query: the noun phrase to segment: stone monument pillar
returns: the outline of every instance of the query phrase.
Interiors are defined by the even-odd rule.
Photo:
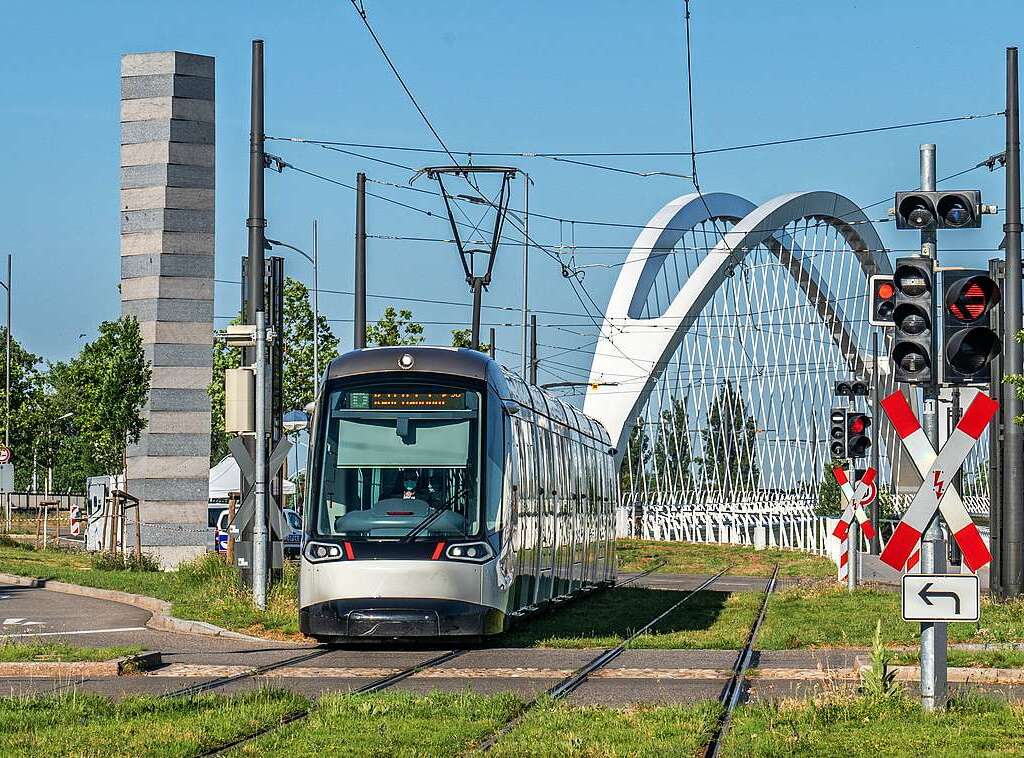
[[[212,539],[207,523],[211,414],[207,388],[211,380],[214,278],[215,107],[215,62],[213,57],[177,52],[161,52],[123,55],[121,77],[121,285],[122,313],[139,319],[147,359],[153,364],[150,394],[144,415],[148,423],[138,444],[128,449],[128,491],[141,499],[143,552],[155,555],[166,568],[203,553]],[[127,536],[135,534],[131,515]]]

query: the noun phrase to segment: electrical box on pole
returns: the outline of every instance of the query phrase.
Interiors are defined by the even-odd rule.
[[[913,384],[931,384],[934,378],[934,287],[933,260],[922,257],[908,257],[897,259],[893,282],[895,291],[893,317],[895,329],[891,355],[895,381]]]

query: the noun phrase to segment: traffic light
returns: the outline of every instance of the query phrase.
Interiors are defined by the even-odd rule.
[[[933,326],[934,300],[932,259],[920,257],[899,258],[893,275],[894,297],[893,321],[895,330],[891,354],[895,381],[913,384],[927,384],[933,380]]]
[[[980,228],[982,211],[980,190],[956,190],[939,192],[931,191],[896,192],[895,209],[896,229],[951,229]]]
[[[855,412],[847,412],[845,425],[847,456],[852,459],[864,458],[872,444],[867,431],[871,425],[871,418],[866,414]]]
[[[991,323],[991,309],[1000,302],[1001,294],[998,284],[983,270],[949,270],[943,272],[944,318],[943,382],[953,384],[988,384],[991,378],[991,363],[1001,351],[1001,340]]]
[[[860,396],[867,397],[869,394],[869,385],[864,381],[857,379],[849,379],[847,380],[840,380],[835,383],[834,390],[834,395],[840,397],[855,397]]]
[[[842,408],[833,408],[830,413],[829,449],[833,460],[843,459],[847,458],[847,451],[846,438],[847,434],[846,423],[846,410]]]
[[[870,293],[869,324],[886,327],[892,326],[896,292],[893,283],[893,275],[889,274],[871,275],[869,285]]]

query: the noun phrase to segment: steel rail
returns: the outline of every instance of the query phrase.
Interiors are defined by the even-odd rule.
[[[285,726],[304,719],[312,713],[313,703],[309,706],[285,715],[278,721],[261,727],[251,732],[207,749],[197,754],[197,758],[221,755],[232,749]],[[347,694],[369,694],[379,692],[428,668],[442,664],[463,654],[465,650],[458,649],[449,651],[367,684]],[[280,665],[286,665],[286,661]]]
[[[706,758],[717,758],[725,737],[731,724],[733,713],[741,695],[746,677],[753,655],[754,646],[758,632],[764,620],[769,600],[777,585],[779,565],[775,564],[773,571],[765,585],[764,596],[758,613],[752,625],[745,642],[734,663],[732,675],[722,692],[719,699],[723,708],[704,754]]]
[[[727,568],[707,579],[696,588],[686,593],[683,598],[676,602],[632,633],[621,643],[613,648],[607,649],[546,691],[543,696],[556,700],[562,700],[581,686],[591,674],[605,667],[619,656],[631,642],[648,631],[700,592],[706,589],[726,574]],[[539,702],[542,696],[538,696],[527,703],[513,718],[491,733],[468,752],[487,752],[505,735],[521,723],[526,716]],[[638,578],[641,574],[626,581]]]
[[[317,649],[278,661],[258,666],[237,674],[222,676],[195,684],[161,695],[160,698],[181,697],[187,697],[211,691],[229,684],[258,676],[274,670],[322,656],[331,651],[329,647],[318,647]]]

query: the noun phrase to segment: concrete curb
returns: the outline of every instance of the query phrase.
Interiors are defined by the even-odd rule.
[[[156,598],[113,590],[95,588],[51,580],[0,573],[0,583],[33,588],[42,588],[47,590],[125,604],[145,610],[152,614],[146,625],[151,629],[170,632],[235,639],[258,642],[279,641],[239,633],[202,621],[181,619],[171,616],[171,603]]]
[[[33,661],[0,663],[0,677],[25,678],[47,678],[51,679],[62,678],[72,679],[77,678],[105,678],[125,676],[159,667],[163,663],[160,651],[153,651],[104,661],[85,661],[65,662]]]

